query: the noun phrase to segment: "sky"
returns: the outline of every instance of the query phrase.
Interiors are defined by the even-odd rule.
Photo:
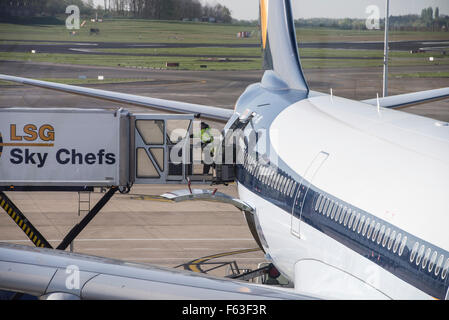
[[[369,14],[365,13],[367,7],[371,5],[378,5],[382,16],[385,9],[385,0],[292,0],[293,8],[295,19],[300,18],[325,17],[328,18],[367,18]],[[422,9],[430,6],[434,8],[439,6],[440,14],[449,15],[449,0],[390,0],[390,15],[420,14]],[[199,0],[204,4],[208,4],[213,5],[219,3],[226,6],[231,10],[233,18],[244,20],[251,20],[258,19],[259,11],[259,0]],[[102,5],[104,0],[94,0],[94,3]]]

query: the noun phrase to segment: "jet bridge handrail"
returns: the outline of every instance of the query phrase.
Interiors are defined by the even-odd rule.
[[[186,189],[182,190],[178,190],[166,193],[160,196],[168,200],[171,200],[175,202],[192,201],[205,201],[227,203],[232,205],[242,211],[250,213],[254,213],[254,208],[253,208],[242,200],[235,198],[221,192],[215,190],[193,189]]]

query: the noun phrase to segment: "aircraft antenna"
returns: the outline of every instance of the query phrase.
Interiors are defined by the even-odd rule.
[[[379,115],[380,113],[380,106],[379,93],[377,93],[377,111]]]
[[[388,95],[388,56],[389,50],[388,46],[389,42],[388,36],[389,30],[389,0],[386,0],[385,24],[385,29],[384,50],[384,58],[383,79],[383,97],[389,96]]]

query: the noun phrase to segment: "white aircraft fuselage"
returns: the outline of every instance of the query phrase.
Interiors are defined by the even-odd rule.
[[[304,96],[294,90],[276,88],[271,74],[267,74],[260,84],[250,86],[238,101],[232,123],[239,115],[253,113],[254,117],[245,128],[245,135],[248,139],[251,131],[267,130],[261,134],[254,150],[246,150],[244,161],[237,168],[238,191],[241,199],[255,208],[254,227],[267,255],[284,275],[294,283],[296,290],[326,297],[340,298],[405,299],[448,298],[449,238],[447,233],[449,205],[447,194],[449,187],[449,127],[438,121],[404,112],[377,107],[360,102],[314,92]]]

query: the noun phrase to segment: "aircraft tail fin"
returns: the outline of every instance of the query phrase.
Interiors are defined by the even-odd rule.
[[[303,90],[308,92],[309,90],[307,83],[302,70],[297,44],[295,27],[293,17],[291,2],[290,0],[260,0],[260,18],[262,42],[263,60],[263,68],[266,70],[271,70],[292,89]]]

